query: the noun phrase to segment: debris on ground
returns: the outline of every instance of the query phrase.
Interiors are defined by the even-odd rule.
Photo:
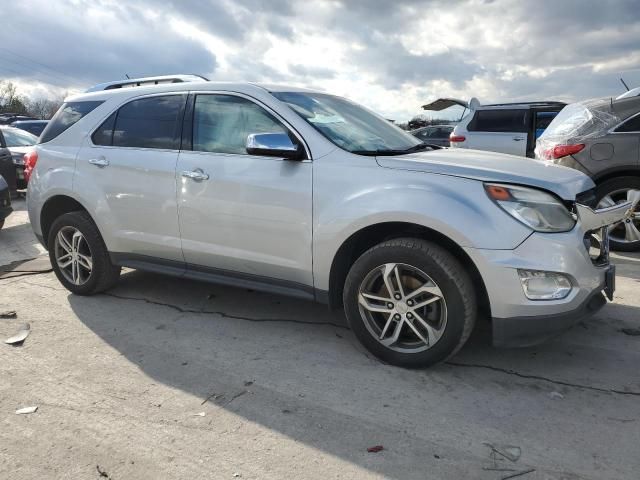
[[[241,474],[236,472],[237,473],[233,473],[233,477],[236,478],[242,477],[241,476]]]
[[[196,416],[203,417],[207,414],[204,412],[200,412],[198,413],[194,413],[193,416]]]
[[[243,395],[250,392],[247,391],[249,390],[243,390],[232,396],[228,402],[225,404],[227,405],[229,404],[236,399]]]
[[[564,395],[556,391],[553,391],[549,393],[549,396],[552,398],[563,399],[564,397]]]
[[[8,344],[16,346],[20,346],[28,336],[30,333],[30,325],[31,324],[27,323],[22,325],[16,334],[9,338],[5,340],[5,344]]]
[[[4,311],[0,312],[0,318],[3,319],[13,319],[17,318],[17,312],[13,310],[7,310],[9,311]]]
[[[491,454],[494,455],[496,454],[512,462],[518,461],[521,455],[521,451],[520,447],[511,445],[499,445],[486,443],[484,444],[492,450]]]
[[[377,453],[384,450],[384,447],[381,445],[377,445],[375,446],[369,447],[367,448],[367,452],[372,453]]]
[[[640,336],[640,328],[623,328],[619,331],[627,335],[632,336]]]
[[[533,468],[521,471],[505,476],[502,477],[501,480],[508,480],[534,472],[536,470]]]
[[[250,386],[254,384],[254,381],[245,381],[244,384],[245,388],[246,387]]]
[[[99,477],[104,478],[111,479],[111,478],[108,473],[104,470],[98,465],[96,465],[96,469],[99,475]]]
[[[24,407],[16,410],[14,414],[23,415],[35,413],[38,409],[38,406],[31,406],[29,407]]]
[[[488,467],[483,467],[483,470],[507,473],[507,475],[502,476],[500,480],[506,480],[522,476],[535,471],[535,469],[531,468],[523,470],[518,470],[514,464],[520,459],[522,451],[520,447],[512,445],[500,445],[487,443],[483,443],[491,449],[489,456],[492,462],[492,465]]]

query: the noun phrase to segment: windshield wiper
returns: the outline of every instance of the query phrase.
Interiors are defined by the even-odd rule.
[[[357,150],[350,152],[359,155],[378,156],[382,156],[399,155],[412,153],[424,150],[428,148],[435,150],[442,148],[435,145],[425,143],[421,143],[405,149],[393,149],[361,150]]]

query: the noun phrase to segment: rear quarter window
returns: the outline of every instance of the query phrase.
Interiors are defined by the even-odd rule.
[[[522,133],[527,132],[526,118],[527,110],[504,109],[497,109],[495,110],[480,110],[476,111],[474,116],[467,128],[468,131],[486,132],[515,132]]]
[[[45,129],[41,134],[39,143],[45,143],[54,139],[104,102],[102,101],[78,101],[74,102],[67,102],[62,105],[58,111],[47,125]]]
[[[615,130],[617,132],[640,132],[640,114],[636,114],[634,117],[632,117],[626,121]]]

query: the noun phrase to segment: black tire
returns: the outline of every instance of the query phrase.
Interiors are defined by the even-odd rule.
[[[79,295],[92,295],[106,290],[114,286],[117,282],[120,274],[121,268],[112,264],[106,247],[98,229],[88,213],[79,211],[63,214],[52,223],[48,239],[49,255],[52,267],[57,277],[64,287],[73,293]],[[92,268],[90,274],[84,283],[77,285],[68,280],[62,272],[55,257],[55,241],[57,233],[65,227],[73,227],[81,232],[88,246],[92,259]]]
[[[454,256],[439,245],[416,238],[400,238],[383,242],[370,249],[357,259],[349,271],[343,291],[343,302],[348,323],[356,336],[369,351],[382,360],[390,364],[408,368],[426,367],[444,361],[457,353],[468,339],[474,327],[477,312],[475,291],[470,277],[466,270]],[[358,297],[361,285],[372,271],[387,263],[399,263],[415,267],[428,274],[440,289],[446,303],[447,321],[441,337],[426,350],[413,353],[398,352],[382,344],[367,327],[359,306]]]
[[[608,180],[598,185],[596,189],[596,203],[597,205],[607,196],[623,190],[627,190],[631,189],[640,190],[640,177],[626,176]],[[619,225],[610,232],[610,248],[613,250],[631,252],[640,251],[640,241],[617,241],[614,237],[622,237],[624,230],[624,225]],[[635,226],[640,229],[640,220],[630,220],[635,222]],[[640,205],[635,209],[640,212]],[[615,196],[614,200],[619,199]]]

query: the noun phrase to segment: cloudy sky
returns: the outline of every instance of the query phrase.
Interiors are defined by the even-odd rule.
[[[640,86],[640,5],[638,0],[554,0],[550,1],[482,0],[172,0],[3,0],[0,36],[0,80],[14,81],[23,93],[38,96],[80,91],[93,84],[120,78],[173,73],[199,73],[213,80],[252,81],[310,86],[355,99],[386,116],[403,121],[420,112],[419,105],[441,96],[478,97],[481,102],[539,99],[575,100],[622,93],[621,74],[631,87]]]

